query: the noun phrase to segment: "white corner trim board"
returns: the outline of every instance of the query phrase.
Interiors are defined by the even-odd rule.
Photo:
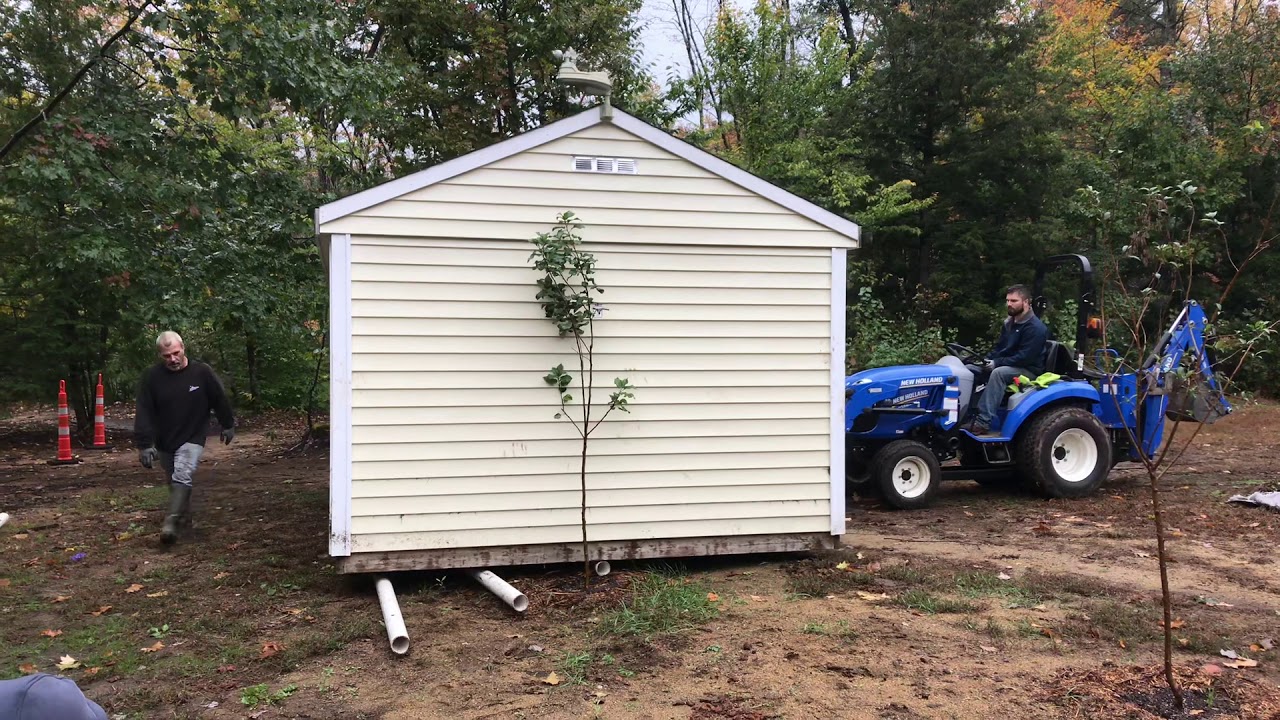
[[[350,273],[351,235],[332,235],[330,242],[329,284],[330,402],[330,521],[329,554],[334,557],[348,557],[351,553],[351,503],[352,493],[351,420],[352,388],[351,355],[351,282]]]
[[[847,250],[843,248],[833,248],[832,253],[831,302],[831,457],[830,461],[831,487],[831,526],[833,535],[842,535],[846,532],[845,451],[845,406],[844,387],[845,383]]]
[[[315,212],[316,232],[323,224],[421,189],[558,139],[603,122],[611,122],[619,128],[796,213],[847,237],[858,247],[860,237],[860,226],[776,186],[624,112],[615,109],[612,120],[602,120],[600,107],[596,107],[435,166],[374,187],[319,207]]]

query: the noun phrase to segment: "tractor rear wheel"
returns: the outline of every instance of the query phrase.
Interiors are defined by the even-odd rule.
[[[926,446],[919,442],[908,440],[897,440],[880,449],[873,457],[870,467],[871,479],[879,488],[883,497],[888,504],[898,509],[918,509],[928,505],[937,491],[942,479],[941,465],[934,453]]]
[[[1020,475],[1043,493],[1053,498],[1077,498],[1089,495],[1104,481],[1112,466],[1112,447],[1106,429],[1093,414],[1079,407],[1069,406],[1051,409],[1035,420],[1020,439],[1016,448],[1017,463]]]

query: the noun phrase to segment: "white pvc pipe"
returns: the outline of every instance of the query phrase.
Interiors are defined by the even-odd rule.
[[[592,569],[597,576],[607,576],[611,571],[611,566],[609,562],[604,560],[600,560],[593,563]]]
[[[405,654],[409,647],[409,640],[406,627],[391,583],[386,577],[377,577],[375,585],[391,648],[394,653],[401,655]]]
[[[528,606],[528,601],[525,595],[490,571],[486,570],[468,570],[469,574],[487,589],[496,595],[517,612],[524,612]]]

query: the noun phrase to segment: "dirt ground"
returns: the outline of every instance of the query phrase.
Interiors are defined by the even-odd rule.
[[[1189,703],[1176,714],[1160,673],[1163,629],[1148,487],[1142,471],[1122,464],[1097,496],[1080,501],[1051,501],[1012,489],[951,482],[933,508],[904,514],[863,498],[853,504],[841,551],[811,556],[726,557],[667,564],[621,564],[584,594],[578,567],[523,567],[499,571],[528,595],[531,609],[519,616],[461,574],[405,574],[394,579],[413,646],[403,658],[390,653],[370,579],[336,575],[327,556],[327,456],[322,448],[287,454],[301,427],[291,418],[258,418],[227,448],[210,442],[195,494],[196,529],[172,550],[161,549],[156,539],[166,493],[160,473],[142,469],[128,447],[96,453],[78,448],[82,464],[53,468],[54,418],[50,409],[11,409],[0,423],[0,509],[13,517],[0,531],[0,680],[39,670],[70,676],[114,718],[733,718],[837,718],[899,720],[969,718],[1280,718],[1280,512],[1224,502],[1233,494],[1280,488],[1280,404],[1251,405],[1200,434],[1165,482],[1177,673]],[[125,428],[125,411],[112,407],[108,416]]]

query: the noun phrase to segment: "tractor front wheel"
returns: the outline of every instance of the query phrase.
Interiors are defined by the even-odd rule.
[[[1019,473],[1046,495],[1056,498],[1077,498],[1089,495],[1104,481],[1112,466],[1112,447],[1106,429],[1093,414],[1079,407],[1061,407],[1050,410],[1033,422],[1016,447]]]
[[[870,467],[871,477],[880,490],[886,502],[897,509],[918,509],[928,505],[937,491],[942,479],[941,465],[934,453],[926,446],[919,442],[908,440],[899,440],[890,443],[878,451],[874,456]]]

